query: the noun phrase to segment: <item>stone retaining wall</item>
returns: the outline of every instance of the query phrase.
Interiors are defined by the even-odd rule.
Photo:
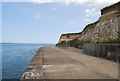
[[[120,62],[120,44],[76,44],[72,45],[66,44],[61,45],[62,44],[56,46],[63,47],[74,47],[79,49],[83,49],[83,53],[89,55],[102,58],[117,62]]]
[[[118,62],[119,61],[120,63],[120,44],[84,44],[83,47],[83,51],[85,54],[97,57],[99,57],[114,61]]]

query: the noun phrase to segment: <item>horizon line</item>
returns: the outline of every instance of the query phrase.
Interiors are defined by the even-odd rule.
[[[22,42],[24,43],[18,43],[21,44],[57,44],[55,43],[26,43]],[[1,44],[4,43],[13,43],[13,42],[0,42]],[[14,42],[14,44],[15,43],[17,42]]]

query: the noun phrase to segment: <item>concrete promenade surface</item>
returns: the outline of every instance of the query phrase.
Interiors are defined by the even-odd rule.
[[[40,48],[31,61],[26,70],[22,78],[27,79],[118,79],[118,64],[114,62],[109,61],[104,59],[91,56],[83,54],[82,55],[82,50],[76,48],[70,47],[63,47],[47,46],[48,47],[44,47]]]

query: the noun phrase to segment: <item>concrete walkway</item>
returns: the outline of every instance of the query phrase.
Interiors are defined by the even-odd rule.
[[[83,54],[82,55],[82,50],[70,47],[65,48],[61,48],[53,46],[47,46],[49,47],[44,47],[39,50],[33,58],[29,65],[28,66],[25,73],[23,74],[23,78],[30,79],[118,79],[118,64],[114,62],[108,61],[103,59],[90,56]]]

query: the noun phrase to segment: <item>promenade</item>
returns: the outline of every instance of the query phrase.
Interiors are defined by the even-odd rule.
[[[38,50],[38,51],[32,59],[27,68],[25,72],[22,77],[24,79],[118,79],[118,64],[114,62],[110,61],[104,59],[91,56],[83,54],[82,55],[82,50],[76,48],[70,47],[63,47],[47,46],[48,47],[43,47]]]

